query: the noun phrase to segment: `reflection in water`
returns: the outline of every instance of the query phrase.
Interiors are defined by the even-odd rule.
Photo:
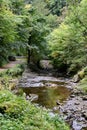
[[[33,102],[37,103],[42,106],[48,108],[54,108],[52,107],[56,106],[56,101],[60,101],[58,102],[62,103],[65,101],[66,101],[70,94],[70,90],[69,92],[68,88],[65,87],[60,85],[59,87],[58,85],[55,87],[31,87],[23,88],[23,90],[27,95],[32,94],[37,94],[38,96],[38,100]]]
[[[87,127],[86,127],[81,130],[87,130]]]

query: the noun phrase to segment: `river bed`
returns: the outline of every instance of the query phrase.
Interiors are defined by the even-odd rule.
[[[26,99],[32,101],[32,103],[38,104],[38,105],[46,108],[51,110],[53,112],[59,113],[61,117],[62,116],[63,116],[65,121],[69,123],[71,127],[71,130],[87,130],[87,101],[86,96],[82,95],[81,94],[79,91],[73,89],[74,86],[70,79],[58,77],[59,78],[54,77],[50,74],[46,75],[47,74],[40,74],[33,72],[30,70],[26,70],[23,75],[19,82],[19,87],[21,87],[26,94]]]
[[[50,76],[39,74],[33,73],[35,72],[31,72],[29,73],[24,73],[22,78],[19,83],[24,92],[26,93],[27,97],[31,95],[32,94],[34,94],[38,96],[37,101],[36,98],[33,102],[37,103],[41,106],[51,109],[57,106],[59,101],[60,104],[64,104],[67,99],[69,98],[71,89],[70,85],[68,85],[68,83],[67,79],[61,78],[57,78]]]

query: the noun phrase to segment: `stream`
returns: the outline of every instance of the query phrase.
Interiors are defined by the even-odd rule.
[[[23,73],[22,77],[19,81],[19,87],[21,87],[26,94],[26,99],[31,101],[31,102],[43,107],[47,108],[48,110],[49,108],[52,113],[57,113],[61,115],[59,116],[63,116],[64,120],[71,126],[71,130],[87,130],[87,101],[86,96],[82,95],[81,92],[74,89],[73,88],[74,84],[70,79],[59,77],[57,78],[53,76],[50,73],[46,74],[38,73],[40,74],[30,71],[32,70],[28,69]]]

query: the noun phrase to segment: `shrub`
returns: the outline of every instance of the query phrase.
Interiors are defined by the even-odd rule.
[[[51,54],[50,54],[51,56],[55,67],[59,69],[61,68],[61,66],[65,65],[67,66],[66,69],[68,73],[73,74],[78,73],[76,72],[85,66],[86,66],[87,62],[87,45],[86,47],[87,41],[87,36],[86,38],[87,30],[87,0],[83,0],[78,4],[77,8],[76,6],[71,7],[71,9],[68,16],[65,18],[64,22],[60,24],[60,26],[56,29],[54,29],[52,33],[47,37],[49,47]]]
[[[4,90],[2,91],[0,91],[0,128],[3,130],[20,130],[18,129],[25,130],[69,130],[69,127],[65,124],[63,120],[58,117],[57,115],[54,117],[50,117],[50,116],[47,110],[42,109],[44,108],[36,107],[29,102],[25,100],[25,98],[21,96],[17,97],[17,96],[12,94],[10,91]]]
[[[25,69],[24,64],[19,64],[17,65],[16,66],[16,67],[9,69],[6,71],[6,74],[10,76],[17,76],[22,75],[23,71],[24,73],[24,67]]]

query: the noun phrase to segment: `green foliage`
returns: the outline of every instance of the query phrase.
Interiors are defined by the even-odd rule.
[[[44,16],[48,15],[49,11],[49,9],[45,7],[48,5],[44,2],[46,1],[40,0],[33,0],[32,5],[35,9],[36,13],[39,15],[43,15]]]
[[[23,71],[24,73],[25,65],[23,64],[20,64],[16,65],[16,66],[5,71],[0,72],[0,77],[2,77],[6,75],[9,76],[11,76],[14,77],[12,76],[16,77],[20,75],[22,75]]]
[[[86,93],[87,93],[87,74],[79,83],[76,87]]]
[[[21,76],[24,71],[25,67],[25,65],[23,64],[19,64],[17,65],[13,68],[0,72],[0,90],[6,89],[7,90],[15,90],[16,86],[18,82],[18,78],[17,80],[18,76]],[[18,93],[21,95],[23,92],[20,90],[18,90]]]
[[[47,6],[52,14],[55,14],[59,16],[61,15],[61,11],[64,6],[66,6],[66,0],[45,0],[47,4]]]
[[[18,23],[19,25],[23,22],[22,21],[21,17],[17,15],[14,13],[13,12],[11,8],[12,2],[11,0],[6,0],[8,1],[2,0],[0,4],[1,4],[0,9],[0,66],[3,65],[3,62],[9,60],[7,59],[9,54],[11,54],[14,50],[14,44],[13,44],[16,40],[17,42],[18,36],[18,31],[17,33]]]
[[[25,130],[44,130],[42,129],[46,130],[50,129],[51,130],[61,130],[59,129],[64,130],[69,130],[68,126],[66,125],[65,124],[58,116],[52,117],[50,117],[48,112],[47,111],[42,109],[43,108],[36,107],[30,103],[31,102],[26,101],[24,97],[18,97],[14,95],[10,92],[6,90],[2,90],[4,91],[0,91],[0,128],[3,130],[7,130],[5,129],[12,130],[20,130],[18,129]]]
[[[19,55],[26,55],[28,48],[31,52],[31,53],[33,61],[38,61],[41,57],[45,57],[43,56],[48,54],[44,52],[47,52],[47,46],[45,37],[48,35],[53,28],[57,26],[57,16],[49,15],[49,10],[46,6],[48,5],[42,0],[36,0],[32,1],[32,4],[29,4],[28,1],[22,0],[10,0],[4,1],[6,0],[1,0],[0,3],[0,42],[0,66],[2,66],[5,62],[6,60],[8,63],[8,55],[18,54]],[[30,42],[29,40],[30,36],[32,40]]]
[[[48,35],[54,26],[57,26],[57,22],[56,24],[55,21],[57,18],[57,17],[52,15],[48,16],[49,11],[46,7],[46,3],[42,0],[38,1],[40,0],[34,0],[32,3],[32,5],[29,11],[32,17],[31,27],[30,34],[28,41],[28,46],[29,52],[30,50],[29,56],[32,62],[37,63],[39,60],[47,55],[47,45],[45,37]],[[51,20],[53,21],[50,21]]]
[[[8,10],[3,8],[0,8],[1,12],[0,10],[0,20],[1,18],[0,23],[0,66],[3,60],[3,63],[7,58],[8,50],[10,46],[9,43],[14,41],[16,36],[16,23],[14,22],[16,17],[15,16],[13,13]]]
[[[14,14],[19,14],[17,15],[23,14],[25,6],[25,3],[24,2],[26,1],[22,0],[10,0],[11,2],[11,7],[10,7],[12,10]]]
[[[77,75],[79,76],[80,80],[80,81],[77,85],[76,87],[86,93],[87,93],[87,66],[85,67],[80,71],[79,71]]]
[[[73,7],[71,12],[70,13],[66,18],[64,22],[61,24],[59,28],[54,30],[50,35],[48,38],[49,46],[54,63],[55,66],[59,68],[62,66],[66,66],[66,70],[68,68],[67,72],[70,73],[75,73],[84,66],[86,65],[87,59],[87,52],[86,45],[87,35],[86,37],[87,25],[86,23],[87,19],[87,10],[86,6],[87,0],[82,0],[82,1],[78,7],[76,8]],[[82,19],[84,18],[85,20]]]

